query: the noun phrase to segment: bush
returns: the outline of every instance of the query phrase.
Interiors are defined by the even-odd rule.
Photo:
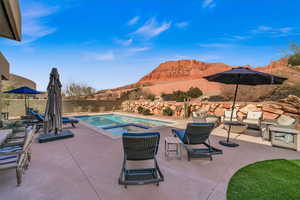
[[[149,109],[144,109],[142,113],[144,115],[151,115],[151,113]]]
[[[288,60],[288,64],[292,65],[293,66],[299,66],[300,64],[300,47],[299,45],[295,43],[291,43],[290,46],[290,50],[294,53],[290,55],[289,54]]]
[[[214,96],[210,96],[208,100],[209,101],[214,102],[218,102],[227,101],[227,99],[220,95],[212,95]]]
[[[143,114],[145,108],[141,106],[140,105],[137,109],[137,110],[139,114]]]
[[[156,96],[153,94],[148,94],[147,99],[152,100],[150,101],[154,101]]]
[[[161,96],[164,101],[172,101],[183,102],[189,98],[197,98],[203,95],[203,93],[199,88],[195,87],[196,88],[192,87],[186,92],[184,92],[179,90],[172,92],[174,93],[168,94],[163,93]]]
[[[199,88],[195,87],[191,87],[187,92],[187,96],[193,98],[197,98],[203,95],[203,93]]]
[[[299,66],[300,64],[300,52],[298,53],[297,53],[293,55],[291,55],[288,59],[288,64],[292,65],[293,66]]]
[[[163,109],[163,115],[168,116],[172,116],[173,114],[173,110],[169,107],[165,107],[167,108]]]
[[[151,115],[150,109],[147,109],[141,106],[140,105],[137,109],[139,114],[147,115]]]

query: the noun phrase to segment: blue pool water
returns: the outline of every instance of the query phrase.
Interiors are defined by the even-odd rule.
[[[116,114],[104,114],[102,115],[84,116],[80,116],[74,117],[81,121],[93,126],[107,130],[114,134],[122,134],[125,132],[134,132],[147,129],[148,127],[152,127],[165,125],[172,124],[172,122],[156,120],[143,118],[129,116]],[[143,126],[138,126],[141,125]]]

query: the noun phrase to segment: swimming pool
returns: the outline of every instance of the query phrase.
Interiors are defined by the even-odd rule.
[[[103,114],[101,115],[94,115],[76,116],[75,118],[79,119],[79,120],[95,127],[103,129],[109,131],[114,134],[122,134],[125,132],[129,132],[133,131],[134,132],[136,131],[158,126],[167,125],[173,124],[173,122],[168,121],[164,121],[152,119],[148,119],[144,118],[130,116],[117,114]]]

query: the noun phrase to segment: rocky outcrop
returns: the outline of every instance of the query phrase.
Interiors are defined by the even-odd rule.
[[[273,102],[253,103],[244,103],[240,102],[236,104],[236,109],[238,110],[237,114],[240,119],[245,118],[249,111],[256,111],[263,112],[263,119],[274,119],[278,118],[282,114],[298,118],[300,118],[300,109],[296,106],[294,101],[291,104],[290,100],[285,100],[290,103]],[[175,102],[153,101],[126,101],[122,103],[122,110],[126,112],[138,112],[137,109],[140,105],[141,106],[148,109],[154,114],[158,115],[162,114],[163,110],[168,107],[172,109],[174,113],[174,117],[180,117],[184,116],[184,103]],[[227,102],[210,102],[205,101],[201,102],[190,102],[188,106],[190,111],[194,111],[200,109],[208,111],[209,114],[213,114],[219,116],[223,116],[226,109],[231,109],[232,104]],[[297,100],[296,101],[300,100],[299,98],[293,100]],[[289,98],[294,98],[293,96]]]
[[[169,61],[161,64],[150,73],[142,78],[140,79],[138,83],[147,83],[156,82],[171,81],[192,80],[199,79],[207,75],[223,71],[230,69],[230,66],[222,63],[208,63],[202,62],[195,60],[181,60],[177,61]]]

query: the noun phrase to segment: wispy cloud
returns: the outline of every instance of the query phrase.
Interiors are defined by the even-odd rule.
[[[213,0],[203,0],[202,5],[203,8],[214,8],[216,5],[215,1]]]
[[[223,43],[207,43],[205,44],[198,44],[198,46],[205,48],[226,48],[235,46],[233,44]]]
[[[115,39],[116,43],[117,43],[123,46],[130,46],[132,44],[133,40],[134,39],[130,38],[126,40],[125,38],[125,40],[121,39]]]
[[[190,23],[186,21],[181,22],[177,23],[174,25],[178,28],[183,29],[189,26]]]
[[[128,51],[130,53],[134,53],[135,55],[135,53],[147,51],[151,49],[150,47],[137,47],[133,48],[129,48]]]
[[[113,61],[115,58],[116,57],[113,51],[108,51],[106,52],[102,52],[98,53],[92,52],[94,53],[87,53],[85,54],[85,58],[97,61]]]
[[[170,22],[165,21],[161,22],[157,22],[155,18],[150,18],[145,24],[139,28],[134,32],[132,34],[134,35],[141,36],[148,39],[155,37],[166,31],[170,28],[172,23]]]
[[[257,28],[251,31],[251,33],[256,34],[266,34],[270,35],[274,37],[281,37],[288,36],[293,34],[294,28],[292,27],[286,27],[276,28],[268,26],[258,26]]]
[[[139,21],[140,17],[138,16],[136,16],[134,17],[127,22],[128,25],[133,25],[137,23]]]
[[[45,19],[49,16],[54,14],[58,11],[58,7],[49,7],[43,4],[37,3],[27,5],[24,9],[22,17],[23,17],[23,36],[24,38],[21,44],[24,44],[33,42],[43,37],[51,34],[55,32],[57,28],[47,25]]]

